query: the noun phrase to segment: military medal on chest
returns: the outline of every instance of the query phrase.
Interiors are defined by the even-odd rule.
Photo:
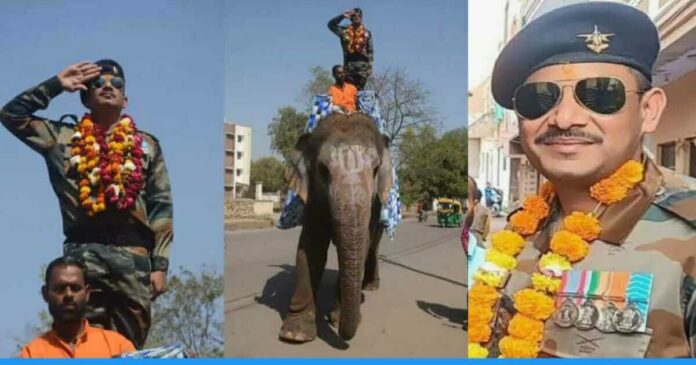
[[[632,333],[645,331],[646,320],[649,306],[653,275],[644,273],[616,272],[605,272],[586,270],[572,270],[563,274],[556,311],[553,316],[554,322],[557,326],[564,328],[574,327],[582,331],[596,329],[604,333]]]

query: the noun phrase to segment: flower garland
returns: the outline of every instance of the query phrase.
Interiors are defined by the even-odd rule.
[[[95,125],[90,115],[86,113],[76,127],[77,131],[71,138],[71,156],[70,163],[77,171],[79,178],[79,195],[80,205],[85,209],[88,217],[107,210],[107,203],[119,210],[126,210],[133,206],[143,184],[142,167],[142,139],[137,133],[137,129],[131,117],[124,115],[108,134]]]
[[[543,338],[544,322],[554,313],[554,296],[561,284],[560,278],[564,271],[572,270],[572,264],[585,258],[589,252],[590,243],[596,239],[602,230],[596,214],[574,211],[563,220],[563,229],[553,235],[550,242],[550,251],[539,258],[538,272],[531,275],[532,288],[521,289],[513,297],[514,306],[517,312],[508,323],[507,334],[499,342],[500,358],[535,358],[541,350],[540,344]],[[475,283],[469,293],[469,358],[484,358],[489,355],[485,344],[490,341],[493,311],[499,297],[498,289],[502,287],[508,274],[517,264],[516,257],[525,245],[525,238],[535,233],[543,220],[547,218],[550,212],[549,202],[554,198],[553,186],[547,182],[542,187],[539,194],[526,198],[522,209],[510,217],[511,230],[504,230],[492,235],[492,248],[486,257],[486,261],[474,276]],[[633,160],[627,162],[613,174],[590,187],[590,195],[599,202],[597,208],[603,204],[608,206],[624,199],[630,190],[643,179],[643,165]]]
[[[352,24],[345,29],[344,35],[344,39],[346,42],[349,53],[353,54],[361,52],[364,48],[366,44],[367,37],[366,36],[366,30],[363,23],[356,27]]]

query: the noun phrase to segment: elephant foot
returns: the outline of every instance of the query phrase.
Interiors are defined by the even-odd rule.
[[[369,291],[374,291],[378,289],[380,285],[380,280],[381,279],[377,278],[370,281],[364,281],[362,287],[364,290]]]
[[[327,316],[327,319],[329,323],[329,325],[335,328],[338,328],[340,320],[340,304],[337,302],[331,310]],[[364,293],[361,293],[361,304],[365,302],[365,297]]]
[[[315,339],[317,335],[317,330],[315,320],[315,315],[314,310],[297,314],[289,314],[284,321],[279,334],[279,339],[285,341],[296,343],[302,343],[309,342]]]

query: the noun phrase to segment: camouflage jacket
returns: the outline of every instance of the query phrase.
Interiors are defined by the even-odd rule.
[[[667,358],[696,356],[696,236],[696,180],[659,167],[648,159],[644,181],[631,191],[626,199],[606,208],[599,218],[602,230],[598,239],[592,242],[589,254],[585,259],[573,265],[573,269],[603,271],[643,272],[654,274],[646,331],[628,334],[600,332],[596,329],[582,331],[573,326],[564,328],[555,324],[552,317],[546,322],[540,357],[650,357]],[[530,275],[536,271],[538,258],[549,250],[550,236],[561,228],[559,205],[555,202],[550,216],[537,234],[528,238],[528,243],[518,257],[518,266],[507,283],[497,311],[490,356],[498,355],[497,343],[504,333],[509,320],[515,312],[511,298],[517,291],[531,286]]]
[[[348,27],[339,25],[344,18],[342,14],[328,21],[328,28],[339,37],[343,52],[344,62],[344,66],[355,63],[364,63],[371,65],[374,59],[374,55],[372,34],[370,31],[366,30],[367,41],[365,46],[364,53],[350,53],[348,49],[348,43],[345,37],[345,33]]]
[[[102,237],[92,232],[138,232],[137,237],[142,238],[142,242],[134,245],[147,247],[150,254],[152,271],[167,271],[170,251],[173,235],[172,217],[173,211],[168,174],[159,142],[152,135],[139,131],[142,138],[143,156],[144,185],[133,209],[126,212],[108,210],[89,218],[79,203],[79,187],[76,173],[69,163],[71,156],[69,142],[76,129],[75,125],[50,120],[32,115],[35,111],[47,108],[51,100],[63,91],[58,78],[54,77],[28,90],[13,99],[0,110],[0,120],[9,131],[24,143],[44,157],[52,187],[59,201],[63,222],[63,230],[66,236],[66,242],[73,242],[77,236],[79,241],[90,240],[97,243],[106,243],[125,246],[133,245],[115,234],[111,237]]]

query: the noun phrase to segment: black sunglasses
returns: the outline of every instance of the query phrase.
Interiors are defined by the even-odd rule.
[[[125,85],[125,82],[123,78],[116,76],[112,77],[109,83],[113,87],[122,91]],[[100,76],[100,77],[91,82],[90,85],[91,88],[100,88],[104,86],[107,82],[106,78],[102,76]]]
[[[630,92],[643,93],[648,90],[626,90],[624,82],[616,77],[594,77],[578,80],[560,80],[564,81],[576,81],[574,88],[574,96],[576,101],[585,108],[594,113],[605,115],[613,114],[621,110],[626,102],[626,94]],[[524,119],[536,119],[545,115],[560,102],[564,88],[572,85],[560,85],[555,82],[534,82],[522,85],[516,89],[513,99],[513,106],[518,116]]]

